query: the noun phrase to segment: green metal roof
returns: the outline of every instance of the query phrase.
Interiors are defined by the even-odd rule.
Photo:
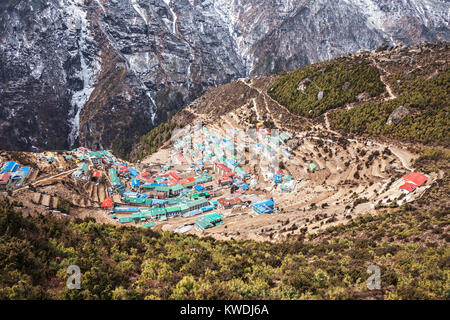
[[[84,162],[79,165],[77,170],[85,172],[88,170],[89,166],[89,164],[85,162]]]
[[[179,184],[176,184],[168,188],[171,188],[172,191],[180,191],[184,189],[184,186],[183,186]]]
[[[188,203],[189,206],[192,207],[196,206],[201,205],[208,202],[208,200],[204,198],[201,198],[197,200],[194,200]]]
[[[189,208],[189,205],[185,204],[181,204],[180,207],[181,211],[189,210],[190,206]]]
[[[181,211],[181,207],[179,206],[172,206],[174,207],[170,207],[166,208],[166,213],[169,213]]]
[[[117,175],[115,168],[111,168],[109,171],[109,175],[113,186],[123,186],[123,183]]]
[[[151,222],[146,224],[145,224],[140,227],[144,228],[151,228],[157,224],[155,222]]]
[[[164,208],[153,208],[149,210],[149,212],[150,216],[155,217],[153,216],[161,215],[166,213],[166,209]]]
[[[171,186],[156,186],[155,191],[164,192],[170,192],[170,191],[174,192],[181,191],[184,187],[182,185],[178,184]]]
[[[118,222],[123,223],[128,223],[133,222],[133,218],[131,217],[121,217],[123,218],[119,218],[118,221]]]
[[[222,215],[216,212],[216,213],[209,214],[198,218],[195,221],[196,226],[201,230],[215,226],[223,223],[223,219]]]
[[[144,212],[135,212],[137,213],[132,213],[131,218],[135,219],[138,218],[145,218],[146,216]]]
[[[101,158],[102,157],[102,153],[98,152],[91,152],[87,154],[91,157]]]
[[[194,194],[193,193],[192,198],[196,199],[200,197],[208,197],[210,195],[209,192],[199,192]]]

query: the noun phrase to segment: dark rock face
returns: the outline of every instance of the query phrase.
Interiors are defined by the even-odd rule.
[[[21,150],[57,149],[70,147],[79,143],[90,148],[114,148],[121,153],[127,153],[133,141],[195,99],[208,89],[248,75],[268,74],[364,49],[374,49],[382,43],[408,44],[421,41],[450,39],[448,24],[448,2],[435,0],[398,1],[366,0],[271,1],[261,0],[87,0],[1,0],[0,5],[0,138],[0,148]]]

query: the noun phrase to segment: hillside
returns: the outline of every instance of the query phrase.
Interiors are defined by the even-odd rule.
[[[116,141],[119,153],[82,147],[70,151],[56,150],[39,153],[0,151],[2,165],[0,215],[0,299],[364,299],[450,299],[449,260],[450,167],[448,97],[450,52],[447,42],[381,48],[372,52],[362,52],[270,76],[244,78],[210,90],[140,138],[128,154],[123,143]],[[83,274],[81,291],[65,289],[66,267],[73,264],[79,265]],[[366,285],[368,267],[373,264],[381,266],[381,290],[369,290]]]
[[[330,228],[311,237],[296,237],[282,243],[243,241],[223,241],[133,228],[98,224],[92,219],[70,221],[49,215],[23,218],[9,202],[1,201],[0,228],[0,264],[3,271],[0,276],[0,299],[259,299],[449,299],[448,261],[450,253],[448,246],[448,202],[450,189],[449,178],[449,154],[435,154],[431,157],[425,156],[415,164],[423,168],[439,168],[445,171],[445,178],[438,181],[420,201],[376,216],[366,215],[339,226]],[[69,264],[78,264],[82,271],[82,290],[69,290],[65,289],[66,269]],[[371,263],[381,267],[382,290],[369,291],[365,285],[366,269]]]
[[[323,124],[318,129],[322,128],[336,130],[344,134],[368,135],[374,137],[394,138],[406,142],[417,142],[447,147],[450,140],[448,109],[449,73],[449,62],[450,52],[449,42],[427,43],[413,46],[381,47],[376,51],[364,52],[306,66],[296,70],[267,77],[262,76],[231,83],[211,90],[180,112],[171,118],[180,128],[198,119],[207,123],[217,122],[219,117],[244,105],[253,103],[253,99],[263,95],[272,97],[261,103],[267,103],[267,110],[272,116],[262,111],[262,120],[275,121],[279,126],[299,132],[304,131],[318,124]],[[131,158],[135,160],[149,153],[145,135],[140,142],[134,146]],[[166,139],[158,139],[160,147],[169,138],[168,134]],[[149,132],[146,136],[151,136],[155,133]]]

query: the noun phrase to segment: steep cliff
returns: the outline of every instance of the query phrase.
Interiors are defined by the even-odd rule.
[[[31,150],[66,148],[79,144],[94,148],[113,148],[123,154],[128,153],[134,141],[210,88],[250,75],[268,74],[335,57],[362,49],[373,49],[383,43],[406,44],[424,41],[450,39],[448,24],[448,2],[436,0],[392,1],[370,0],[309,1],[221,0],[110,0],[5,0],[0,3],[0,115],[0,147],[8,149]]]

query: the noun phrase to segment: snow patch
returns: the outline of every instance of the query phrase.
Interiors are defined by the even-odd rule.
[[[166,5],[167,5],[172,16],[173,17],[172,22],[172,33],[175,34],[176,34],[176,24],[178,19],[178,15],[174,12],[171,6],[171,0],[163,0]]]
[[[144,21],[147,26],[149,21],[146,13],[142,8],[137,2],[137,0],[131,0],[131,3],[136,12],[139,14]]]
[[[69,147],[73,145],[79,134],[79,124],[81,111],[88,100],[94,88],[94,80],[100,69],[100,63],[94,59],[91,63],[86,59],[85,54],[89,49],[87,44],[92,38],[90,38],[86,11],[82,9],[83,0],[73,0],[71,1],[62,1],[67,4],[65,7],[67,15],[67,19],[69,23],[75,30],[79,30],[78,41],[78,54],[80,58],[80,62],[81,68],[79,76],[82,80],[83,86],[82,90],[73,92],[71,103],[72,108],[69,112],[69,122],[71,129],[68,138]]]

